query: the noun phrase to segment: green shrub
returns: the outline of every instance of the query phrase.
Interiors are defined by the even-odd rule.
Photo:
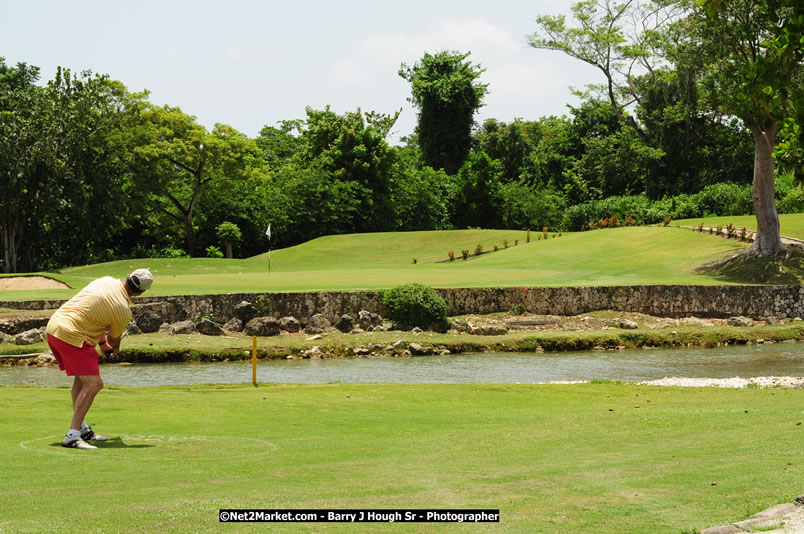
[[[242,239],[242,234],[239,228],[236,224],[226,221],[216,227],[218,239],[222,241],[226,249],[226,258],[233,258],[232,249],[239,244]]]
[[[211,258],[222,258],[224,257],[223,253],[218,247],[214,246],[210,246],[206,248],[206,257]]]
[[[415,283],[411,283],[394,287],[383,294],[383,303],[387,315],[398,327],[405,328],[419,327],[439,331],[446,331],[448,325],[447,318],[447,307],[445,301],[430,287]]]
[[[157,252],[157,257],[166,258],[181,258],[188,257],[187,253],[181,249],[168,246],[164,248]]]
[[[741,185],[730,183],[718,183],[709,185],[693,196],[699,212],[697,216],[716,215],[745,215],[753,212],[752,201],[752,186]]]

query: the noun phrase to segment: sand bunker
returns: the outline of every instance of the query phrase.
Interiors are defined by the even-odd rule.
[[[27,290],[50,289],[69,289],[69,286],[59,281],[50,278],[39,276],[20,276],[16,277],[0,277],[0,290]]]

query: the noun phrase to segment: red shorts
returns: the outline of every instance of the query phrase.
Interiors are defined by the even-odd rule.
[[[66,371],[68,376],[99,376],[98,354],[93,346],[85,341],[82,347],[79,348],[69,344],[47,333],[47,341],[59,365],[60,369]]]

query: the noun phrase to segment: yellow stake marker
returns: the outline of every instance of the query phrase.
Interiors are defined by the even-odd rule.
[[[257,337],[253,335],[252,359],[252,381],[254,386],[258,385],[257,384]]]

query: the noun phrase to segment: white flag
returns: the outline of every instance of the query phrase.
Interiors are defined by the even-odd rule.
[[[271,239],[271,225],[269,224],[266,231],[266,234],[269,240]]]

